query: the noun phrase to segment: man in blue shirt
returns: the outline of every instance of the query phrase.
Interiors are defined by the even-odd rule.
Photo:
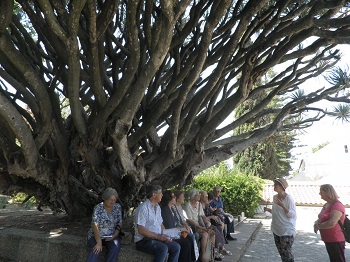
[[[211,206],[213,210],[217,210],[219,211],[219,215],[223,218],[225,225],[225,240],[237,240],[237,239],[232,237],[230,233],[234,233],[234,223],[233,219],[231,222],[228,216],[224,211],[223,202],[221,197],[220,196],[221,189],[219,186],[215,186],[213,190],[213,199],[209,206]]]
[[[134,241],[136,245],[136,249],[154,255],[154,262],[164,262],[168,253],[169,253],[168,260],[170,262],[178,262],[180,250],[180,245],[174,241],[168,236],[162,233],[164,229],[162,216],[161,215],[161,209],[158,203],[162,200],[162,188],[157,185],[152,185],[147,188],[146,193],[147,198],[137,209],[135,213],[135,236]]]

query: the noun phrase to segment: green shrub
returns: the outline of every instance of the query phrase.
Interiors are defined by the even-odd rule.
[[[29,196],[27,194],[19,192],[11,196],[11,200],[13,204],[22,204],[25,199],[27,201],[24,204],[24,206],[28,209],[30,209],[35,203],[36,205],[36,200],[34,196],[30,197],[32,198],[27,199]]]
[[[225,212],[231,213],[235,216],[240,215],[243,211],[247,217],[253,217],[256,209],[259,205],[261,199],[264,181],[260,178],[255,176],[249,176],[232,171],[230,172],[225,172],[221,175],[216,172],[210,174],[206,173],[195,176],[194,183],[187,187],[186,190],[194,188],[211,192],[215,186],[220,186],[221,190],[220,194],[223,200]]]

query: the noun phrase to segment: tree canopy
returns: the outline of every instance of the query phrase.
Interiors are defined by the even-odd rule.
[[[276,132],[304,128],[331,112],[313,105],[316,101],[348,102],[348,83],[346,75],[336,74],[332,86],[301,90],[300,85],[332,68],[341,57],[336,45],[349,43],[349,27],[348,0],[301,0],[297,1],[245,0],[127,0],[82,0],[78,1],[60,0],[0,0],[0,191],[7,194],[19,191],[34,195],[55,210],[65,210],[71,217],[88,214],[107,185],[116,188],[124,208],[132,206],[144,197],[143,187],[150,183],[157,183],[165,187],[188,184],[196,174],[212,165],[231,157],[245,149],[270,137]],[[258,96],[262,99],[246,113],[231,121],[225,122],[241,103]],[[238,135],[230,135],[241,125],[258,121],[262,118],[270,119],[265,124]],[[278,73],[266,83],[256,84],[271,69]],[[276,97],[283,97],[284,103],[272,108],[267,105]]]

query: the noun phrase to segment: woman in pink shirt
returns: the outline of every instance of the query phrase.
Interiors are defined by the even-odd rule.
[[[339,197],[331,184],[325,184],[320,186],[320,195],[322,199],[326,201],[326,203],[319,214],[317,219],[314,224],[314,232],[320,231],[321,237],[324,242],[331,262],[345,262],[345,240],[344,235],[338,223],[339,219],[344,224],[345,214],[345,208],[343,204],[338,200]]]

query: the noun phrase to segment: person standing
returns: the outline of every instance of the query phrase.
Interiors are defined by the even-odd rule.
[[[237,240],[237,239],[232,237],[230,233],[234,233],[234,220],[230,220],[229,216],[225,213],[222,199],[220,195],[221,191],[221,187],[217,186],[213,188],[213,198],[210,204],[213,210],[218,210],[218,214],[222,219],[224,221],[225,227],[225,239],[227,244],[227,240]]]
[[[99,258],[100,254],[102,250],[102,246],[106,246],[107,252],[106,261],[111,262],[116,261],[121,249],[121,245],[120,241],[119,234],[121,230],[122,222],[122,209],[120,204],[116,202],[119,198],[116,190],[112,188],[107,188],[104,192],[102,196],[103,201],[95,206],[93,211],[91,227],[88,233],[87,243],[90,248],[90,251],[86,261],[89,262],[97,262]]]
[[[166,258],[167,254],[169,254],[167,262],[178,262],[181,247],[178,243],[174,242],[167,235],[162,233],[164,229],[163,220],[161,214],[161,209],[158,203],[162,200],[162,187],[158,185],[151,185],[147,187],[146,193],[147,199],[135,210],[135,236],[134,240],[137,250],[154,255],[154,262],[164,262]]]
[[[326,201],[326,202],[318,216],[318,218],[314,224],[314,232],[316,233],[320,230],[321,237],[325,244],[328,255],[331,262],[345,262],[345,238],[341,228],[338,223],[339,219],[344,225],[345,213],[345,208],[343,204],[338,200],[339,197],[335,190],[333,186],[329,184],[324,184],[320,186],[320,195],[322,199]]]
[[[269,211],[272,215],[271,229],[273,233],[275,244],[277,248],[283,262],[294,262],[294,256],[292,250],[292,246],[294,242],[294,238],[296,233],[296,209],[294,200],[291,195],[286,193],[286,189],[288,185],[287,181],[283,178],[278,178],[274,180],[274,191],[278,193],[273,196],[273,201],[272,208],[264,207],[264,212]]]

